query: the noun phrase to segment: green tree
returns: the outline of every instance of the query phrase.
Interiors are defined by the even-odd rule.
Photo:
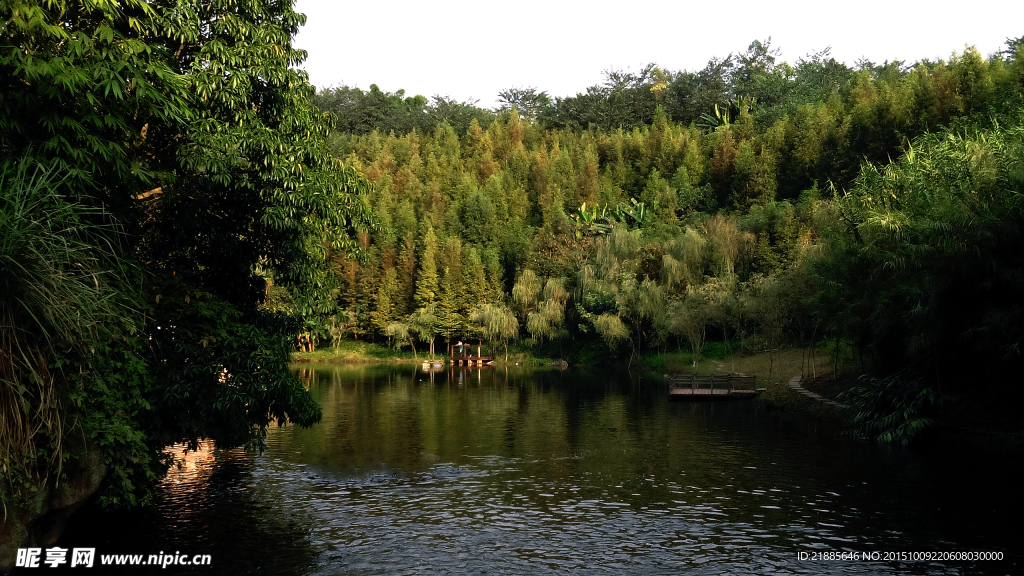
[[[505,361],[508,362],[508,341],[518,336],[519,328],[519,323],[512,311],[502,304],[485,303],[473,310],[469,319],[476,325],[483,338],[489,342],[501,342],[505,348]]]
[[[374,309],[371,315],[371,323],[374,328],[382,334],[386,334],[387,328],[396,318],[395,302],[394,301],[397,296],[398,288],[397,274],[395,268],[389,268],[383,275],[374,300]]]
[[[394,321],[388,323],[383,332],[394,344],[397,350],[406,344],[409,344],[414,354],[414,359],[417,359],[416,351],[413,332],[411,332],[409,324],[402,322]]]
[[[530,87],[524,88],[512,87],[498,92],[499,111],[510,111],[514,110],[527,119],[534,120],[551,105],[551,99],[545,91],[538,92],[536,88]]]
[[[512,297],[518,309],[519,317],[525,320],[529,314],[535,310],[539,300],[543,286],[542,282],[531,269],[526,269],[520,274],[515,283],[512,290]]]
[[[822,303],[835,320],[836,331],[851,335],[872,360],[874,370],[884,377],[905,370],[923,386],[940,385],[959,389],[967,383],[966,370],[981,366],[993,375],[1008,373],[1020,364],[1020,308],[1013,295],[1020,287],[1019,249],[1021,245],[1019,192],[1024,184],[1020,171],[1024,129],[1015,127],[984,132],[927,136],[918,139],[912,152],[884,168],[865,166],[852,192],[839,201],[838,213],[845,227],[828,235],[830,256],[817,264],[825,282]],[[974,359],[987,358],[983,363],[963,361],[968,349]]]
[[[434,307],[432,307],[418,309],[409,315],[407,323],[409,330],[421,340],[428,343],[428,353],[432,359],[435,353],[434,342],[435,337],[438,333],[437,326],[437,320]]]
[[[464,324],[460,310],[461,292],[458,285],[461,279],[447,267],[442,277],[439,296],[436,307],[436,328],[439,334],[443,335],[446,341],[451,341],[456,335],[462,335],[464,331]]]
[[[424,244],[420,258],[420,266],[417,278],[414,299],[417,308],[426,308],[436,304],[439,294],[439,283],[435,258],[437,243],[432,228],[428,225],[424,240]]]
[[[408,234],[403,241],[396,266],[397,284],[395,303],[396,314],[403,315],[409,312],[413,308],[414,302],[416,262],[415,245],[414,235]]]
[[[104,461],[113,467],[108,501],[143,497],[149,478],[133,483],[120,463],[131,460],[140,470],[158,466],[163,445],[183,441],[195,449],[201,437],[213,439],[221,448],[243,444],[259,449],[270,421],[309,425],[319,419],[319,409],[288,368],[287,334],[280,320],[261,314],[268,274],[291,290],[297,312],[305,322],[317,322],[335,313],[335,283],[327,263],[332,252],[358,252],[353,232],[376,225],[355,194],[370,190],[363,178],[330,156],[325,141],[330,118],[309,103],[313,92],[304,74],[293,67],[305,57],[290,42],[304,18],[287,2],[250,1],[243,12],[232,2],[150,4],[136,1],[75,3],[26,0],[3,2],[2,51],[3,95],[0,99],[0,163],[8,173],[16,164],[41,165],[55,174],[58,189],[90,223],[112,222],[124,232],[123,241],[86,240],[97,244],[92,254],[112,254],[113,269],[143,268],[110,293],[110,302],[128,299],[138,304],[122,308],[122,323],[141,331],[139,339],[112,339],[94,347],[104,358],[65,357],[66,371],[78,370],[76,404],[113,414],[121,401],[129,420],[119,431],[131,444],[107,446]],[[67,298],[63,314],[68,317],[87,313],[80,302]],[[139,441],[148,446],[145,454],[132,452]],[[104,381],[121,383],[124,389],[101,386]],[[5,219],[16,208],[5,203]]]
[[[491,285],[488,281],[487,274],[479,251],[471,245],[465,253],[463,268],[465,291],[465,310],[471,310],[482,304],[492,301],[497,295],[491,293]]]
[[[703,285],[691,285],[687,290],[685,298],[670,305],[667,311],[669,329],[673,332],[681,334],[685,337],[691,348],[692,358],[692,366],[696,370],[706,339],[707,326],[715,320],[715,310],[707,287]]]
[[[137,194],[155,186],[168,165],[147,160],[155,156],[172,162],[164,148],[175,139],[177,125],[188,120],[192,103],[189,97],[190,79],[177,70],[161,42],[163,34],[152,35],[155,29],[163,25],[163,16],[145,1],[131,0],[120,3],[18,0],[6,0],[0,4],[5,23],[0,30],[5,48],[0,56],[4,97],[0,101],[0,148],[5,164],[24,156],[67,175],[58,182],[75,196],[91,190],[121,208]]]
[[[555,338],[562,330],[565,314],[565,306],[570,294],[566,288],[564,278],[549,278],[545,283],[537,304],[537,309],[527,315],[527,329],[536,339]]]

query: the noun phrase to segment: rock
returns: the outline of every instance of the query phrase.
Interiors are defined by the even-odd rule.
[[[14,568],[18,548],[33,547],[48,547],[53,545],[66,525],[68,517],[91,497],[98,490],[106,473],[106,468],[99,450],[90,445],[68,446],[69,452],[75,456],[64,465],[65,477],[58,482],[52,475],[44,481],[37,481],[35,493],[29,490],[18,499],[20,506],[16,511],[8,509],[0,524],[0,573],[5,573]]]

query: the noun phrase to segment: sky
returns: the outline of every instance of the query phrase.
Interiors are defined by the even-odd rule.
[[[508,87],[534,87],[553,96],[571,96],[603,81],[605,69],[638,70],[651,61],[668,70],[700,70],[713,57],[744,51],[753,40],[771,38],[771,47],[781,49],[780,59],[794,64],[800,57],[831,47],[831,56],[850,65],[862,57],[878,63],[891,60],[947,59],[970,44],[985,55],[1002,50],[1007,38],[1024,36],[1024,0],[974,0],[956,3],[915,0],[865,0],[834,2],[799,0],[706,2],[633,0],[628,2],[537,0],[494,2],[486,0],[408,0],[341,2],[334,0],[296,0],[296,10],[307,15],[307,22],[294,40],[294,46],[309,52],[303,67],[317,88],[345,85],[368,89],[371,83],[390,93],[405,88],[406,94],[443,95],[489,108],[496,106],[498,92]]]

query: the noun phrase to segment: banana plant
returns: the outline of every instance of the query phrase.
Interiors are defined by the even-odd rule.
[[[630,199],[631,204],[619,203],[615,210],[615,214],[618,221],[626,223],[636,227],[642,227],[649,218],[650,212],[645,203],[639,202],[635,199]]]
[[[576,214],[572,214],[570,217],[574,222],[576,226],[576,237],[603,235],[611,232],[615,222],[614,218],[611,214],[607,207],[593,206],[589,211],[585,201],[578,209]]]

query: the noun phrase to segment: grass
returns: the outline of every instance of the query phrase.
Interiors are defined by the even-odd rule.
[[[337,347],[325,346],[311,352],[292,352],[292,361],[304,361],[338,363],[395,363],[423,361],[430,358],[426,347],[418,347],[416,357],[407,346],[400,351],[383,343],[373,343],[364,340],[341,340]],[[552,358],[534,356],[532,350],[527,347],[510,345],[508,352],[508,364],[539,366],[549,366],[556,360]],[[447,349],[443,345],[435,344],[435,359],[448,357]],[[504,364],[504,347],[496,347],[496,355],[495,364]],[[485,355],[490,351],[488,346],[480,351]],[[475,344],[470,351],[475,354]]]
[[[400,351],[384,344],[358,340],[342,340],[338,347],[324,346],[312,352],[293,352],[292,361],[306,360],[311,361],[349,363],[362,363],[414,361],[414,354],[408,349]],[[417,349],[419,360],[425,359],[429,356]]]

